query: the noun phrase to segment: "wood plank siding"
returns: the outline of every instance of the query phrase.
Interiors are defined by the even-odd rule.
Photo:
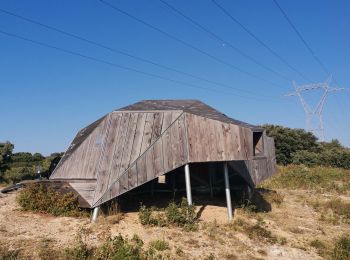
[[[112,112],[80,131],[74,140],[56,169],[50,179],[57,180],[81,180],[70,185],[93,207],[105,202],[179,167],[187,163],[217,161],[241,161],[244,165],[235,169],[247,168],[245,175],[252,179],[254,183],[258,183],[275,172],[274,140],[263,134],[263,140],[258,144],[263,144],[263,153],[258,157],[254,154],[253,132],[263,133],[263,129],[232,119],[199,101],[185,100],[183,101],[144,101]]]

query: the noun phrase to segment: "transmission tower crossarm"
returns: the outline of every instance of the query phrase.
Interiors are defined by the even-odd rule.
[[[325,106],[326,100],[329,93],[338,91],[345,90],[345,88],[336,88],[330,87],[330,83],[332,79],[332,75],[327,78],[326,82],[320,83],[310,84],[301,86],[297,86],[295,82],[292,82],[295,90],[296,91],[286,94],[286,96],[298,96],[303,107],[305,112],[305,116],[306,130],[311,132],[315,134],[323,142],[325,137],[324,132],[323,111]],[[302,94],[302,92],[307,91],[316,90],[318,89],[322,89],[323,93],[319,101],[314,109],[309,107]],[[318,124],[317,128],[312,127],[312,118],[315,117],[318,119]]]

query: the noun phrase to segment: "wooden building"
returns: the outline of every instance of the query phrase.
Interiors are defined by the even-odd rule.
[[[224,172],[228,175],[227,182],[229,191],[229,172],[233,172],[241,176],[251,188],[275,173],[275,159],[274,140],[266,135],[263,129],[228,117],[207,105],[197,100],[146,100],[114,111],[99,119],[85,128],[79,131],[50,178],[52,180],[68,182],[71,187],[83,198],[85,207],[95,208],[106,202],[157,178],[168,173],[185,169],[187,193],[188,198],[191,203],[190,171],[191,165],[210,162],[222,163]]]

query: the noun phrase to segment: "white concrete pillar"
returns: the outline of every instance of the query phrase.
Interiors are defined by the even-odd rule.
[[[190,173],[189,164],[186,164],[185,167],[185,177],[186,187],[187,201],[189,205],[192,205],[192,199],[191,188],[190,177]]]
[[[229,177],[228,170],[228,166],[226,161],[224,164],[224,169],[225,187],[226,198],[227,204],[228,216],[228,220],[231,221],[232,219],[232,206],[230,190]]]
[[[99,206],[98,206],[94,208],[92,217],[91,221],[92,223],[96,222],[98,216],[99,210]]]

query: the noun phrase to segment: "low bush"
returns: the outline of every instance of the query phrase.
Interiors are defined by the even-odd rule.
[[[149,247],[154,249],[158,251],[163,251],[169,249],[169,243],[164,240],[156,239],[158,240],[154,240],[150,242]]]
[[[29,211],[33,211],[37,212],[46,213],[56,216],[86,216],[87,213],[83,211],[78,208],[78,200],[77,196],[72,193],[63,194],[56,191],[54,189],[50,184],[30,184],[23,189],[17,196],[17,201],[23,210]]]
[[[125,238],[120,234],[113,238],[109,238],[103,243],[101,247],[96,249],[95,259],[123,259],[134,260],[143,259],[143,253],[144,253],[142,249],[143,245],[143,241],[136,235],[131,239]]]
[[[184,197],[179,205],[174,202],[170,202],[165,209],[157,210],[154,208],[148,208],[142,204],[139,211],[139,219],[141,224],[144,225],[158,226],[162,227],[171,225],[172,226],[176,226],[181,227],[185,230],[190,231],[194,231],[198,229],[197,221],[195,218],[195,206],[191,205],[188,205],[187,201]]]
[[[35,177],[39,177],[37,175],[32,168],[28,167],[14,167],[10,169],[7,169],[3,175],[3,180],[7,183],[15,183],[19,182],[23,180],[34,179]]]
[[[114,237],[107,237],[101,245],[97,246],[88,246],[86,237],[88,234],[86,229],[81,229],[78,233],[74,243],[71,247],[56,249],[49,245],[51,244],[44,243],[39,249],[38,255],[40,259],[85,260],[103,260],[107,259],[126,260],[146,260],[161,259],[159,258],[154,258],[158,255],[151,255],[148,250],[144,250],[143,247],[144,243],[136,234],[131,239],[124,237],[120,234]],[[7,259],[17,259],[15,258],[4,258]]]

